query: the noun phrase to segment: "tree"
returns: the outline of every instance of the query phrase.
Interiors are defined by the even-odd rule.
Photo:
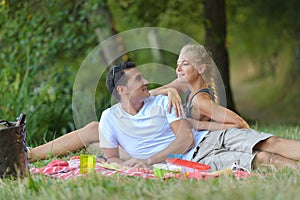
[[[225,4],[225,0],[203,0],[203,6],[204,10],[205,42],[206,47],[212,52],[214,60],[221,74],[222,78],[224,82],[226,95],[227,99],[227,107],[232,110],[236,111],[233,99],[230,85],[229,66],[229,62],[228,53],[226,45],[226,19]]]

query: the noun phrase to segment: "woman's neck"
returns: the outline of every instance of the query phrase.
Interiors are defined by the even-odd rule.
[[[200,90],[208,87],[208,84],[203,81],[203,79],[198,79],[194,82],[189,84],[189,88],[191,92],[191,93],[195,93]]]

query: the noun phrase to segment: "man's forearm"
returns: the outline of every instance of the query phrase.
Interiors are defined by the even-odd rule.
[[[153,156],[145,160],[148,165],[156,164],[154,163],[159,163],[164,162],[167,158],[169,153],[170,154],[184,154],[194,146],[194,142],[193,138],[192,140],[183,139],[185,140],[174,140],[171,144],[161,151]]]
[[[110,163],[117,163],[121,165],[123,164],[123,162],[120,158],[114,157],[110,157],[112,158],[107,158],[107,162]]]
[[[156,88],[149,91],[149,92],[152,96],[163,95],[167,95],[168,93],[168,88],[165,86],[161,86],[163,87]]]
[[[153,156],[147,159],[146,162],[149,164],[153,164],[163,162],[167,159],[169,153],[170,154],[175,154],[173,153],[181,154],[185,153],[193,147],[194,147],[194,137],[189,124],[186,120],[178,120],[177,122],[173,122],[171,126],[176,136],[175,140],[170,143],[167,147]]]
[[[101,148],[103,152],[105,157],[107,158],[107,162],[112,163],[114,162],[120,164],[120,165],[124,162],[120,159],[119,152],[119,148]]]

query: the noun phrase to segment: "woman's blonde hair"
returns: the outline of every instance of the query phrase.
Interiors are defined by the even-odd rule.
[[[211,52],[208,49],[201,45],[192,44],[188,44],[184,46],[183,46],[180,52],[180,54],[185,53],[189,53],[192,55],[193,61],[192,59],[192,64],[196,67],[202,64],[206,64],[206,69],[204,74],[203,77],[204,80],[212,90],[214,98],[212,100],[217,103],[218,103],[218,98],[216,86],[215,77],[215,67]]]

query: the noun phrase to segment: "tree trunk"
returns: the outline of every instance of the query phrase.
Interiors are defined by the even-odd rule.
[[[214,60],[219,70],[223,80],[226,94],[227,102],[227,108],[232,109],[230,110],[236,111],[233,99],[230,85],[229,68],[229,63],[228,52],[226,46],[226,21],[225,4],[225,0],[203,0],[204,9],[204,13],[205,23],[204,22],[205,30],[205,46],[212,52]]]
[[[98,40],[99,44],[100,43],[109,38],[112,36],[119,34],[115,26],[115,23],[113,19],[111,11],[108,6],[107,1],[108,0],[103,0],[100,9],[92,13],[90,13],[89,20],[93,23],[98,23],[99,27],[95,29],[95,32],[97,36]],[[120,57],[116,59],[112,59],[110,55],[114,55],[114,52],[119,52],[121,53],[125,51],[125,47],[122,40],[121,36],[116,36],[114,42],[111,38],[110,41],[110,49],[104,49],[101,51],[99,56],[106,65],[107,66],[111,63],[109,62],[113,60],[113,61],[111,65],[120,63],[129,60],[129,58],[127,54],[125,54]]]

